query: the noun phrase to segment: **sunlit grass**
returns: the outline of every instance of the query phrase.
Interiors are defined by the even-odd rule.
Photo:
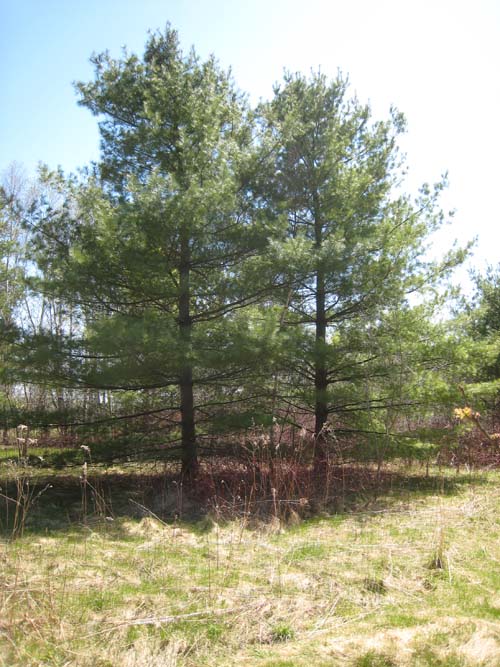
[[[23,536],[12,541],[7,531],[0,548],[0,666],[5,667],[82,665],[105,667],[140,665],[189,667],[222,665],[275,666],[342,665],[346,667],[496,667],[500,643],[499,624],[500,605],[499,474],[493,472],[477,477],[461,477],[453,492],[393,490],[368,508],[313,518],[289,527],[275,520],[248,528],[244,520],[163,523],[153,518],[95,517],[86,524],[62,521],[45,530],[28,526]]]

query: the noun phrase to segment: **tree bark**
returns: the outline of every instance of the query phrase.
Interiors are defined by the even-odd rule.
[[[328,418],[327,392],[328,386],[328,372],[325,355],[326,334],[327,328],[325,274],[322,264],[321,257],[318,257],[318,267],[316,271],[316,291],[315,298],[316,302],[315,333],[315,357],[314,361],[315,373],[315,445],[314,460],[316,465],[326,458],[326,440],[324,428]],[[315,247],[317,254],[321,252],[323,231],[319,209],[319,204],[316,200],[315,205]]]
[[[328,370],[326,364],[325,354],[326,332],[327,327],[325,303],[325,293],[324,274],[322,270],[318,269],[316,276],[316,302],[315,339],[316,343],[315,358],[315,454],[315,462],[319,462],[325,459],[326,453],[326,441],[324,428],[328,418],[327,389],[328,389]]]
[[[197,447],[195,425],[195,417],[191,352],[192,322],[190,310],[190,254],[189,241],[186,237],[181,239],[180,285],[179,296],[179,321],[183,360],[179,378],[180,398],[182,459],[181,476],[186,481],[192,483],[196,476],[198,469]]]

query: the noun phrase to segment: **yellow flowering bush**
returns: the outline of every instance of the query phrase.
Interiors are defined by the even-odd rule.
[[[467,420],[477,420],[481,416],[479,412],[473,411],[470,406],[466,406],[461,408],[455,408],[454,413],[455,417],[461,421]]]

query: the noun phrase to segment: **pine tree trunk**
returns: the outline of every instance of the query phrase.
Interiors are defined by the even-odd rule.
[[[315,464],[319,463],[325,459],[326,453],[326,442],[324,428],[328,418],[328,407],[327,400],[328,378],[325,354],[326,331],[327,325],[325,303],[325,293],[324,274],[322,270],[318,270],[316,277],[316,318],[315,325],[316,329],[315,336],[316,342],[315,365],[315,455]]]
[[[314,363],[315,371],[315,441],[314,462],[316,468],[326,457],[326,441],[324,427],[328,418],[327,390],[328,386],[328,373],[325,355],[326,331],[327,331],[325,274],[320,257],[317,258],[319,263],[316,273],[316,296],[315,339],[316,346]],[[320,207],[317,194],[314,199],[315,235],[315,247],[317,254],[321,252],[323,237],[323,226],[321,220]]]
[[[179,377],[181,425],[182,466],[181,471],[182,478],[191,483],[195,480],[198,468],[193,387],[193,379],[191,353],[192,322],[190,310],[190,252],[188,239],[184,238],[181,242],[180,283],[179,300],[179,322],[183,351],[183,363]]]
[[[181,412],[181,431],[182,453],[182,463],[181,474],[184,479],[191,481],[195,479],[198,468],[197,449],[194,414],[193,382],[192,381],[192,368],[187,364],[181,373],[180,380]]]

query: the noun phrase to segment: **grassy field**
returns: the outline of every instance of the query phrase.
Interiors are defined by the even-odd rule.
[[[24,528],[13,540],[11,519],[3,518],[3,539],[0,543],[0,663],[3,667],[49,666],[136,667],[181,667],[245,665],[259,667],[411,667],[497,667],[500,663],[500,606],[499,473],[457,474],[451,471],[439,475],[432,478],[408,477],[406,483],[352,505],[345,512],[300,518],[296,512],[289,512],[286,525],[277,515],[259,523],[247,516],[226,520],[210,518],[164,522],[143,508],[143,518],[116,509],[108,515],[105,500],[99,513],[85,496],[84,484],[70,502],[89,510],[76,522],[52,499],[31,522],[45,479],[26,491],[32,494]]]

